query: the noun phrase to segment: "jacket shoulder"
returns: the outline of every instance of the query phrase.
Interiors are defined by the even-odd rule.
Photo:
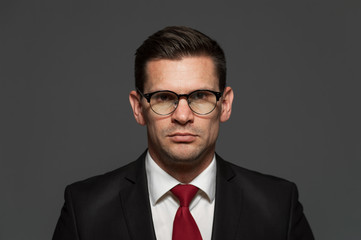
[[[217,162],[219,167],[221,168],[219,172],[224,176],[227,176],[230,181],[234,181],[244,188],[251,188],[255,190],[258,189],[261,191],[270,192],[276,193],[273,191],[293,191],[295,187],[296,187],[294,183],[288,180],[275,176],[248,169],[224,160],[217,155]]]
[[[88,197],[95,195],[100,196],[104,193],[108,194],[113,192],[118,193],[120,189],[127,186],[133,182],[141,174],[145,174],[144,165],[144,160],[143,155],[135,161],[129,163],[119,168],[103,174],[95,176],[79,181],[75,182],[71,184],[66,187],[66,191],[70,191],[71,193],[79,196]]]

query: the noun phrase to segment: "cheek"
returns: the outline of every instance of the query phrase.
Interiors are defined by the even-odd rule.
[[[208,121],[208,123],[200,123],[201,128],[202,126],[203,132],[208,139],[208,141],[212,142],[213,141],[217,138],[219,130],[219,120],[215,119],[211,119],[213,120]]]
[[[154,120],[153,118],[153,121],[148,121],[147,123],[147,127],[148,135],[153,139],[161,138],[164,134],[167,128],[166,127],[167,125],[165,121],[159,120]]]
[[[159,126],[155,123],[148,123],[147,125],[148,131],[154,139],[154,136],[156,136],[156,133],[159,132]]]
[[[211,131],[210,129],[212,135],[212,139],[216,139],[218,137],[219,127],[219,122],[215,122],[211,127]]]

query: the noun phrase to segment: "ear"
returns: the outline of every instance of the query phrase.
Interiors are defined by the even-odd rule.
[[[146,124],[145,119],[143,115],[141,100],[141,97],[135,90],[131,91],[129,95],[129,99],[133,112],[135,119],[137,122],[139,124],[144,126]]]
[[[221,99],[221,104],[222,109],[221,111],[220,122],[225,122],[230,118],[232,109],[232,106],[234,95],[233,91],[231,87],[226,87],[223,93],[223,95]]]

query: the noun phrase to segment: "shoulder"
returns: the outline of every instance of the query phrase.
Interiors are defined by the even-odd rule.
[[[143,174],[145,174],[144,165],[144,153],[136,161],[131,162],[126,165],[119,168],[103,174],[95,176],[79,181],[75,182],[71,184],[66,187],[66,192],[68,192],[75,196],[81,196],[85,198],[91,197],[95,195],[100,196],[106,194],[116,194],[123,188],[127,186],[133,182]]]
[[[217,165],[218,171],[219,177],[228,179],[226,180],[235,184],[234,185],[241,187],[243,190],[250,191],[257,193],[258,192],[264,194],[277,195],[277,193],[282,194],[288,193],[291,194],[297,189],[295,184],[288,180],[278,177],[262,173],[239,166],[232,163],[224,160],[217,155]]]

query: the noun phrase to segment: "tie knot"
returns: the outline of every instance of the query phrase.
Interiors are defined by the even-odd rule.
[[[198,190],[198,188],[192,185],[187,184],[185,185],[178,185],[171,189],[171,192],[179,199],[181,208],[182,207],[189,207],[190,202],[191,202]]]

